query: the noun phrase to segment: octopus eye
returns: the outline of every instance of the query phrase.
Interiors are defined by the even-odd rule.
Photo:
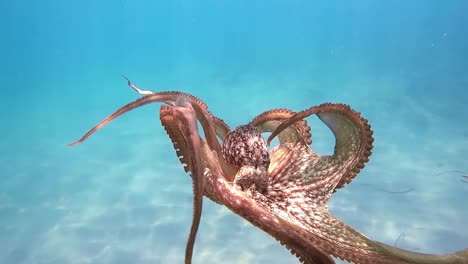
[[[222,147],[223,158],[230,164],[239,167],[248,166],[268,168],[270,161],[268,150],[264,141],[260,133],[256,127],[248,124],[240,126],[231,131],[225,136]]]

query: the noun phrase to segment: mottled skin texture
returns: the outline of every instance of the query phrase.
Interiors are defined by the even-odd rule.
[[[194,215],[185,254],[185,263],[191,263],[193,249],[202,211],[202,195],[226,207],[269,234],[290,250],[303,263],[327,264],[335,263],[331,255],[350,262],[367,264],[376,263],[468,263],[468,250],[442,255],[422,254],[403,250],[371,240],[331,215],[328,210],[328,202],[331,194],[351,182],[369,159],[373,142],[372,131],[367,121],[347,105],[326,103],[297,113],[284,109],[271,110],[258,115],[248,124],[232,130],[220,119],[214,116],[202,101],[191,95],[180,92],[154,92],[141,90],[129,82],[129,86],[144,96],[120,109],[93,128],[71,146],[81,143],[92,134],[117,117],[137,107],[154,102],[163,102],[160,111],[160,119],[174,145],[176,152],[186,172],[190,172],[193,181],[194,203]],[[336,139],[334,153],[330,156],[319,156],[308,146],[312,143],[310,128],[303,118],[316,114],[332,131]],[[275,136],[279,136],[279,145],[269,151],[260,135],[264,132],[272,132],[268,144]],[[203,139],[197,128],[198,121],[205,133]]]
[[[239,168],[234,179],[234,184],[240,187],[244,191],[258,192],[263,194],[267,194],[269,185],[268,168],[270,163],[270,159],[268,151],[261,134],[255,126],[249,124],[240,126],[228,133],[223,139],[222,149],[223,157],[228,163]]]

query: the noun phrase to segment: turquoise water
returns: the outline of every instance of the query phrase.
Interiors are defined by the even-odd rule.
[[[368,119],[374,130],[374,147],[370,162],[350,185],[334,194],[330,203],[332,213],[370,238],[409,250],[431,253],[446,253],[468,247],[467,209],[468,176],[468,38],[466,33],[468,4],[463,1],[317,1],[207,1],[133,1],[2,1],[0,50],[2,91],[0,98],[0,263],[120,263],[182,263],[192,212],[191,178],[184,173],[158,118],[158,105],[149,105],[122,116],[75,148],[66,147],[99,121],[121,106],[139,97],[119,75],[123,73],[141,88],[157,91],[178,90],[193,94],[206,102],[214,114],[222,118],[232,127],[246,123],[264,110],[283,107],[298,110],[326,102],[346,102]],[[206,199],[194,256],[194,263],[299,263],[290,253],[267,235],[228,210]],[[333,136],[317,118],[309,119],[313,129],[313,149],[322,154],[333,153]]]

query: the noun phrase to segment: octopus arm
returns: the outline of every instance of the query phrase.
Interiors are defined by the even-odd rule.
[[[245,193],[237,188],[232,188],[232,184],[221,177],[217,177],[215,173],[207,172],[204,178],[205,184],[205,195],[216,202],[222,204],[254,225],[272,236],[283,245],[287,247],[302,263],[311,264],[334,264],[335,262],[330,256],[318,247],[309,239],[306,231],[296,226],[292,225],[286,220],[273,214],[267,209],[259,204]]]
[[[274,137],[292,125],[315,113],[330,129],[336,138],[334,153],[331,157],[323,156],[319,162],[318,158],[314,169],[317,171],[329,168],[334,170],[334,175],[341,177],[336,184],[335,190],[342,187],[351,181],[364,166],[371,154],[373,139],[372,135],[373,133],[366,119],[362,118],[360,113],[352,109],[348,105],[342,104],[325,103],[321,105],[312,107],[297,113],[292,116],[276,128],[267,140],[268,145]]]
[[[185,263],[191,263],[196,236],[201,219],[203,200],[203,169],[201,149],[202,142],[198,132],[196,115],[191,103],[184,98],[182,98],[176,101],[176,106],[169,106],[165,105],[161,106],[160,113],[161,121],[173,143],[181,162],[187,165],[185,168],[186,171],[190,171],[192,177],[193,195],[193,214],[192,223],[186,248],[185,257]]]
[[[250,123],[258,129],[260,133],[268,132],[272,132],[276,130],[279,125],[293,116],[296,113],[287,109],[272,109],[264,112],[256,116]],[[300,142],[309,145],[311,144],[312,140],[310,131],[312,130],[305,120],[300,121],[295,123],[294,126],[286,128],[279,136],[280,144],[287,143],[291,143]]]
[[[360,113],[352,109],[348,105],[340,104],[328,104],[319,105],[320,111],[317,115],[331,130],[336,138],[336,142],[333,156],[334,162],[342,166],[345,172],[336,186],[335,190],[342,187],[353,179],[365,165],[371,154],[373,140],[371,128],[366,119],[361,116]]]

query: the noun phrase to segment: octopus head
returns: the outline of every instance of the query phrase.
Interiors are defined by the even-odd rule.
[[[270,163],[270,159],[268,150],[263,138],[257,128],[249,124],[238,127],[228,133],[224,138],[222,148],[223,158],[230,164],[240,168],[235,177],[234,182],[244,190],[250,190],[265,193],[268,187],[268,175],[267,171]]]

